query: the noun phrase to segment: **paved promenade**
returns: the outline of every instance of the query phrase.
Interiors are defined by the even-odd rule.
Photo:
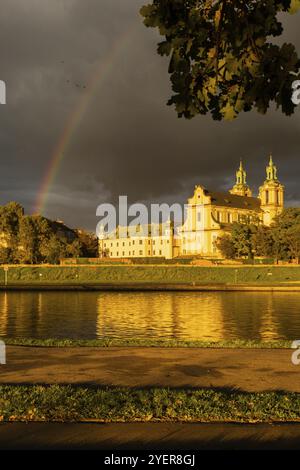
[[[208,387],[238,389],[248,391],[280,390],[300,392],[300,366],[296,366],[291,363],[292,350],[268,349],[230,349],[162,348],[51,348],[14,347],[8,346],[7,351],[7,364],[0,367],[0,383],[21,384],[80,384],[90,386],[161,387]]]

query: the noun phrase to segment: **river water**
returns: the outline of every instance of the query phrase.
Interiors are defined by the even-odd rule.
[[[0,337],[93,339],[106,337],[115,338],[166,338],[206,340],[251,339],[269,340],[284,339],[292,340],[300,338],[300,293],[242,292],[90,292],[19,292],[0,292]]]

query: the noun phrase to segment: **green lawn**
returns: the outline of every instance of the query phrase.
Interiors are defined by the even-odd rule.
[[[300,394],[296,393],[270,392],[252,393],[244,393],[236,391],[222,391],[210,389],[184,390],[157,389],[129,389],[123,388],[107,389],[97,389],[67,386],[0,386],[0,421],[62,421],[67,422],[87,420],[94,420],[105,422],[155,421],[214,422],[265,422],[300,421]]]
[[[260,266],[214,267],[159,265],[131,265],[114,265],[98,266],[93,266],[25,266],[16,266],[10,267],[7,276],[8,285],[55,285],[98,284],[136,284],[140,283],[165,284],[255,284],[300,283],[300,266]],[[0,285],[5,284],[5,276],[4,269],[0,267]]]

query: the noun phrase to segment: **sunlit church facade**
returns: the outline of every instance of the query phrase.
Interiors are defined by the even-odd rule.
[[[156,230],[142,230],[140,234],[135,230],[132,236],[128,227],[118,227],[115,233],[107,236],[99,234],[99,256],[107,256],[111,258],[144,258],[159,257],[169,259],[184,256],[220,257],[216,244],[217,239],[226,233],[230,233],[232,224],[236,222],[248,224],[252,223],[270,226],[276,216],[282,212],[284,207],[284,187],[278,179],[276,167],[271,156],[266,170],[266,178],[259,190],[258,196],[254,197],[247,183],[247,176],[242,163],[236,173],[236,182],[232,189],[227,192],[218,192],[209,190],[200,185],[195,187],[193,196],[188,199],[185,221],[182,226],[176,229],[176,234],[170,220],[160,225]]]

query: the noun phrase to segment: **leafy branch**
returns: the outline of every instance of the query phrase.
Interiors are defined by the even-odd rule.
[[[294,45],[285,43],[281,46],[272,43],[269,38],[281,36],[283,29],[278,17],[278,12],[295,13],[300,9],[300,0],[153,0],[151,4],[145,6],[140,10],[146,26],[157,28],[164,39],[158,46],[158,54],[170,56],[169,72],[174,94],[167,104],[175,106],[178,116],[190,119],[199,114],[211,114],[215,120],[233,119],[241,112],[255,108],[265,115],[272,101],[287,115],[293,114],[295,107],[291,99],[292,93],[292,82],[298,78],[300,62]]]

